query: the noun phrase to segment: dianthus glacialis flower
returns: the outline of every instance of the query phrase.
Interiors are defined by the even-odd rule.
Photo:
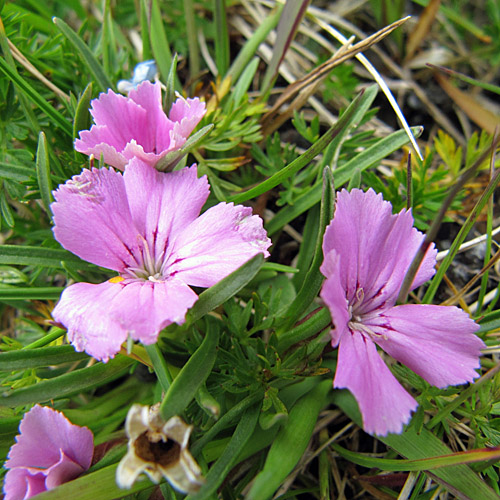
[[[338,193],[334,218],[326,230],[323,243],[324,261],[320,270],[326,278],[321,293],[322,298],[330,310],[334,328],[331,333],[333,346],[339,346],[334,388],[348,388],[357,400],[363,419],[363,427],[367,432],[382,435],[401,432],[418,403],[398,382],[377,352],[377,346],[394,358],[404,364],[431,384],[440,388],[469,382],[478,376],[474,369],[479,367],[480,350],[485,345],[474,333],[479,327],[466,313],[456,307],[428,305],[396,305],[397,297],[406,273],[425,236],[414,228],[412,214],[404,210],[396,215],[392,215],[392,206],[373,191],[355,189],[350,192],[344,190]],[[427,252],[412,285],[412,290],[430,279],[434,273],[436,251],[433,245]]]
[[[151,407],[135,404],[130,409],[127,416],[125,427],[129,440],[127,453],[120,462],[116,472],[116,481],[119,487],[129,489],[142,473],[146,473],[154,483],[159,483],[164,476],[173,487],[183,493],[195,493],[205,482],[201,470],[187,448],[192,427],[188,425],[179,417],[175,416],[165,422],[159,412],[159,404]]]
[[[168,115],[163,111],[160,84],[145,81],[130,91],[128,97],[115,93],[110,89],[91,102],[91,113],[96,123],[87,131],[80,131],[80,139],[75,139],[75,149],[82,153],[100,158],[102,153],[105,163],[122,170],[131,158],[137,157],[153,167],[166,155],[182,147],[188,137],[205,114],[205,104],[197,98],[187,99],[180,97],[173,103]]]
[[[94,450],[92,433],[88,428],[74,425],[61,413],[50,408],[37,405],[24,415],[20,425],[20,433],[16,438],[16,443],[11,447],[5,466],[8,470],[4,482],[4,488],[5,500],[24,500],[76,478],[90,467]]]
[[[210,287],[258,254],[270,255],[266,250],[271,244],[260,217],[252,214],[251,208],[221,202],[198,216],[210,193],[206,175],[198,179],[196,166],[169,173],[162,173],[134,158],[123,173],[110,169],[84,170],[53,192],[56,200],[51,206],[54,216],[54,235],[63,247],[89,262],[115,271],[120,274],[101,284],[77,283],[66,288],[53,312],[53,318],[67,327],[69,339],[78,351],[84,350],[93,357],[105,361],[116,354],[128,336],[145,344],[155,343],[161,330],[172,323],[183,324],[187,310],[197,301],[197,295],[189,286]]]

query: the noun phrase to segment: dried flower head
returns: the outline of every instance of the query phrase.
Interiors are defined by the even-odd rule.
[[[126,421],[126,432],[129,438],[128,451],[121,461],[117,469],[116,480],[120,488],[130,488],[141,473],[146,473],[154,483],[158,483],[164,476],[174,488],[183,493],[192,493],[198,491],[204,481],[199,467],[187,448],[192,426],[187,425],[180,417],[174,416],[165,423],[159,412],[159,404],[151,407],[135,404],[129,410]]]

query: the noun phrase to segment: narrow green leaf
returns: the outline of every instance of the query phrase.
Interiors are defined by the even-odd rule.
[[[333,216],[335,199],[335,195],[332,174],[328,166],[323,169],[323,185],[319,224],[319,231],[317,236],[315,252],[313,260],[301,288],[299,292],[279,321],[276,333],[278,337],[285,332],[289,331],[294,324],[304,313],[317,296],[321,288],[324,278],[320,271],[320,267],[323,261],[323,252],[322,248],[323,240],[323,236],[326,228],[330,223]]]
[[[18,87],[34,105],[38,107],[57,125],[69,136],[71,137],[72,133],[72,128],[70,123],[43,97],[23,78],[18,73],[12,69],[2,57],[0,57],[0,71]]]
[[[204,340],[175,378],[163,400],[160,409],[161,414],[165,421],[176,415],[181,415],[194,397],[199,387],[205,382],[211,371],[217,355],[216,350],[218,343],[219,334],[218,330],[212,321],[208,321],[207,331]]]
[[[14,217],[10,206],[7,200],[5,190],[0,191],[0,211],[3,218],[9,227],[13,228],[15,224]]]
[[[20,165],[11,164],[4,162],[0,162],[0,178],[3,178],[20,182],[24,182],[30,180],[35,174],[34,170],[28,167]]]
[[[378,468],[385,471],[422,471],[455,465],[500,459],[500,450],[498,447],[494,448],[485,448],[453,453],[447,455],[414,460],[394,459],[385,459],[373,457],[365,454],[350,451],[332,442],[331,446],[337,453],[353,463],[369,468]]]
[[[226,4],[225,0],[214,0],[214,18],[215,40],[215,59],[218,75],[222,78],[224,77],[228,69],[230,56],[229,49],[229,38],[227,21],[226,16]]]
[[[54,16],[53,21],[57,27],[73,46],[81,60],[87,67],[98,84],[101,91],[106,91],[111,88],[114,88],[111,82],[104,71],[102,67],[90,49],[76,32],[61,19]]]
[[[404,130],[399,130],[380,140],[360,153],[340,167],[334,170],[333,175],[335,188],[338,189],[348,182],[357,169],[363,171],[371,166],[378,165],[380,161],[410,141]],[[320,201],[321,197],[321,184],[317,184],[296,199],[294,205],[288,206],[281,210],[265,225],[269,235],[276,233],[281,228]],[[422,131],[422,127],[414,127],[412,131],[417,138]]]
[[[155,60],[157,64],[163,81],[168,81],[169,72],[172,56],[166,33],[164,28],[161,11],[158,4],[158,0],[145,0],[149,6],[148,10],[150,11],[150,41]]]
[[[319,413],[325,402],[325,398],[332,385],[331,380],[325,380],[296,402],[289,413],[288,420],[278,433],[270,448],[263,468],[256,478],[246,498],[250,500],[265,500],[270,499],[301,458],[311,438]]]
[[[155,373],[163,391],[168,391],[173,380],[169,370],[168,366],[164,357],[161,351],[158,346],[158,343],[150,345],[144,345],[146,351],[149,356],[154,369]]]
[[[75,351],[74,347],[69,345],[61,345],[63,346],[45,347],[28,350],[22,349],[14,351],[10,351],[0,354],[0,371],[9,371],[29,369],[60,364],[62,363],[78,361],[89,357],[84,353]]]
[[[198,300],[193,307],[189,311],[186,317],[186,325],[191,324],[199,319],[223,303],[243,288],[257,273],[261,267],[264,259],[263,254],[258,254],[247,262],[245,264],[215,285],[201,293]]]
[[[52,193],[52,183],[50,175],[50,170],[48,148],[45,133],[40,132],[39,137],[36,158],[36,167],[38,183],[42,202],[47,214],[52,215],[50,205],[53,200]]]
[[[64,287],[16,287],[0,287],[0,301],[25,300],[57,300],[64,289]]]
[[[0,394],[0,405],[13,407],[33,403],[40,403],[70,395],[86,391],[109,382],[123,375],[127,372],[134,361],[127,357],[118,354],[115,358],[106,363],[98,363],[90,367],[84,368],[50,379],[46,379],[34,385],[9,391],[4,388],[4,392]]]
[[[230,471],[237,463],[238,458],[241,452],[250,438],[254,430],[257,423],[260,410],[260,405],[255,405],[243,414],[228,444],[219,458],[210,469],[206,477],[206,483],[202,487],[198,493],[186,496],[186,500],[209,500],[223,482]]]
[[[324,307],[321,309],[299,325],[292,329],[283,333],[279,338],[278,351],[282,352],[297,343],[307,339],[320,332],[328,326],[331,322],[331,317],[328,308]]]
[[[90,108],[90,103],[92,96],[92,81],[86,87],[79,99],[76,108],[73,124],[73,138],[77,138],[80,131],[89,129],[91,121]]]
[[[259,63],[259,59],[256,57],[254,57],[245,69],[230,94],[230,97],[233,102],[235,107],[239,107],[245,94],[248,90],[251,84],[257,70]]]
[[[166,84],[166,89],[164,101],[164,109],[167,114],[169,114],[173,103],[175,99],[175,77],[177,73],[177,67],[178,57],[176,53],[172,60]]]
[[[255,31],[250,39],[245,44],[232,64],[227,74],[227,77],[231,78],[231,81],[236,81],[255,55],[259,46],[267,37],[271,31],[278,23],[283,6],[282,5],[278,5],[273,12],[266,16],[261,24]]]
[[[357,108],[363,104],[363,93],[360,93],[353,101],[340,118],[322,137],[300,156],[278,172],[258,185],[242,193],[230,197],[229,200],[235,203],[241,203],[264,193],[281,184],[283,181],[292,176],[307,165],[348,125]]]
[[[395,450],[399,454],[411,460],[425,459],[429,457],[452,454],[451,450],[437,437],[425,428],[418,430],[410,426],[401,434],[390,434],[384,437],[377,435],[378,439]],[[455,465],[446,468],[434,470],[430,475],[439,483],[455,494],[460,493],[459,498],[466,498],[474,500],[499,500],[500,498],[483,480],[466,465]],[[353,396],[346,390],[336,390],[333,394],[333,402],[338,406],[357,424],[361,426],[361,416],[356,402]]]
[[[83,261],[73,254],[65,250],[40,247],[15,245],[0,245],[0,264],[5,265],[26,265],[61,268],[61,262],[68,262],[80,265],[82,269],[90,265]]]
[[[97,500],[113,500],[123,498],[136,492],[151,488],[154,484],[148,479],[143,479],[135,483],[130,489],[126,490],[120,489],[117,485],[115,481],[117,464],[114,464],[92,473],[81,476],[74,480],[70,481],[55,488],[37,495],[37,500]]]

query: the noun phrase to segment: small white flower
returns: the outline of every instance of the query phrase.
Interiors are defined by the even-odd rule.
[[[154,483],[159,483],[164,476],[174,488],[183,493],[193,493],[199,490],[204,481],[200,468],[190,453],[187,448],[192,426],[187,425],[180,417],[174,416],[166,422],[161,418],[158,404],[151,407],[135,404],[130,409],[127,416],[125,427],[129,440],[127,453],[120,462],[116,474],[116,482],[120,488],[130,488],[141,473],[146,473]]]

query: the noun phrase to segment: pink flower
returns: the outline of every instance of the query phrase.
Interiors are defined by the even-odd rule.
[[[377,352],[376,345],[432,384],[440,388],[469,382],[476,378],[480,352],[484,344],[474,333],[479,327],[463,311],[455,307],[428,305],[395,305],[405,275],[425,235],[414,229],[411,213],[404,210],[393,216],[391,206],[372,190],[365,192],[356,189],[338,193],[335,216],[326,230],[323,243],[324,261],[320,270],[326,278],[320,294],[331,312],[334,328],[331,332],[333,346],[339,346],[337,367],[333,387],[349,389],[357,400],[363,419],[363,426],[367,432],[382,435],[392,432],[399,433],[417,406],[417,402],[403,388],[393,375]],[[427,253],[412,285],[412,290],[430,279],[434,273],[436,251],[433,245]]]
[[[92,433],[88,428],[74,425],[61,413],[50,408],[37,405],[24,415],[20,425],[20,433],[16,438],[16,442],[10,449],[5,467],[9,469],[5,477],[4,486],[5,500],[24,500],[76,478],[90,467],[94,450]]]
[[[106,163],[123,171],[128,161],[136,157],[153,167],[165,155],[182,147],[188,137],[205,114],[205,104],[197,98],[191,99],[178,98],[173,104],[167,117],[162,108],[161,89],[160,84],[145,81],[129,93],[128,98],[109,90],[92,101],[91,113],[95,122],[89,131],[80,131],[80,139],[75,140],[75,150],[88,155],[92,154],[99,159],[102,154]]]
[[[270,243],[259,216],[252,216],[250,208],[221,202],[198,216],[209,194],[207,177],[197,178],[196,166],[169,173],[161,173],[137,159],[132,159],[123,174],[108,168],[85,170],[61,186],[54,194],[56,201],[51,207],[54,214],[54,235],[61,245],[88,262],[117,271],[120,275],[100,284],[78,283],[67,287],[53,312],[53,317],[68,329],[68,337],[78,351],[83,351],[105,362],[116,353],[128,336],[145,344],[155,343],[161,330],[171,323],[183,324],[187,310],[197,301],[197,295],[189,286],[210,287],[260,252],[267,256]]]

